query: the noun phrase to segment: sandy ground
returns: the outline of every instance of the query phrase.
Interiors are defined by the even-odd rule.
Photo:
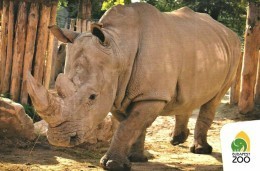
[[[133,171],[177,171],[182,170],[215,171],[222,170],[221,148],[219,135],[221,127],[225,124],[228,123],[240,121],[260,119],[260,107],[257,108],[252,114],[244,115],[239,114],[237,107],[222,102],[217,110],[216,117],[209,132],[208,139],[209,143],[213,146],[213,153],[210,155],[203,155],[193,154],[189,152],[189,146],[192,145],[194,127],[198,111],[199,110],[194,111],[189,123],[189,127],[191,131],[190,136],[184,144],[177,146],[173,146],[169,143],[170,139],[170,135],[174,126],[174,117],[158,117],[151,127],[148,129],[145,148],[146,148],[146,153],[150,159],[148,163],[133,163],[132,168]],[[44,170],[52,170],[69,171],[73,170],[78,171],[90,170],[89,171],[103,170],[98,166],[99,160],[106,151],[108,147],[109,143],[99,143],[95,145],[91,145],[85,144],[78,147],[70,148],[60,148],[49,145],[45,137],[40,137],[33,143],[20,140],[11,140],[3,138],[0,141],[0,170],[6,170],[25,171],[29,170],[33,171]]]

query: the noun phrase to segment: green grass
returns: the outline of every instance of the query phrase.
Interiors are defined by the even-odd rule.
[[[41,120],[40,116],[39,116],[33,106],[26,104],[22,104],[23,108],[24,106],[25,111],[33,120],[33,122],[36,122]]]

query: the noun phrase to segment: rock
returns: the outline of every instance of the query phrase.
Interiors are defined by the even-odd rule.
[[[48,123],[46,121],[42,120],[41,121],[34,123],[34,133],[37,135],[47,136],[46,135],[48,128]]]
[[[92,132],[92,136],[85,140],[85,142],[92,144],[94,144],[98,142],[106,142],[110,141],[115,131],[118,126],[119,122],[111,115],[113,114],[108,114],[104,120],[103,121],[103,122],[98,125],[96,129]]]
[[[0,136],[7,137],[18,137],[25,138],[31,140],[35,138],[33,121],[32,120],[25,112],[25,111],[22,105],[14,102],[12,100],[5,98],[0,98]]]
[[[106,116],[106,117],[101,124],[98,125],[97,130],[97,140],[100,141],[107,141],[111,139],[115,131],[118,126],[119,122],[111,115],[113,114],[110,114]]]

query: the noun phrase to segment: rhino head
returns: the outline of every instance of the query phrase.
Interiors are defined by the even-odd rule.
[[[36,81],[31,74],[28,74],[27,85],[28,92],[32,100],[32,102],[39,114],[49,125],[47,134],[49,142],[54,145],[67,147],[77,145],[83,142],[87,138],[89,137],[92,131],[105,117],[112,108],[116,94],[118,79],[118,72],[119,68],[115,52],[111,47],[109,37],[104,33],[99,25],[93,25],[91,32],[82,33],[78,33],[64,29],[61,29],[56,26],[51,26],[50,29],[53,34],[61,41],[69,44],[69,52],[66,61],[64,74],[59,74],[59,75],[55,83],[57,94],[52,94]]]

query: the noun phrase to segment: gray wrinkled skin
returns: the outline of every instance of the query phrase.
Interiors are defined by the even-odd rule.
[[[91,32],[80,34],[66,30],[62,30],[54,26],[50,28],[54,35],[60,40],[69,44],[69,55],[66,60],[65,73],[58,76],[56,86],[59,96],[55,96],[49,93],[30,76],[28,78],[28,90],[32,98],[33,103],[40,114],[49,124],[48,138],[51,144],[62,146],[73,146],[83,142],[91,133],[94,128],[103,120],[109,111],[121,122],[114,136],[109,149],[100,162],[102,167],[109,170],[130,170],[131,166],[130,161],[141,162],[146,162],[147,158],[143,154],[144,148],[145,130],[155,120],[158,115],[175,115],[176,119],[174,134],[171,142],[174,146],[182,143],[187,139],[189,132],[187,125],[190,115],[195,108],[201,108],[197,121],[194,136],[194,145],[190,148],[193,153],[207,154],[212,152],[212,148],[207,142],[207,132],[213,120],[216,108],[222,97],[229,88],[236,73],[240,54],[240,43],[238,37],[230,30],[207,15],[194,12],[188,8],[183,8],[170,13],[162,13],[150,5],[140,3],[127,6],[117,6],[107,11],[97,24],[93,24]]]

